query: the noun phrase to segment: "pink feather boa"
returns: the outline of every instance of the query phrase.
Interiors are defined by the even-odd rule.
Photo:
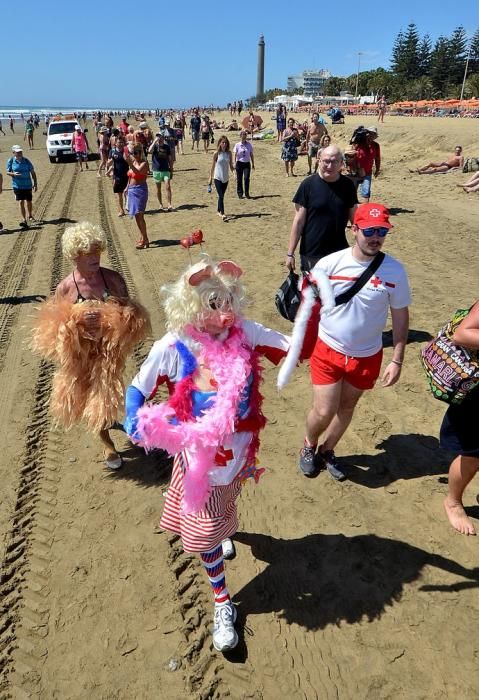
[[[184,488],[183,509],[185,513],[197,512],[203,508],[208,499],[210,491],[208,472],[214,465],[214,459],[217,451],[226,437],[233,434],[239,401],[252,369],[251,359],[252,353],[241,326],[235,325],[230,330],[228,337],[224,340],[218,340],[206,333],[189,326],[185,330],[187,335],[202,346],[200,354],[211,371],[218,387],[214,403],[202,416],[173,424],[172,419],[177,417],[174,409],[169,403],[144,405],[138,412],[138,432],[141,437],[141,442],[146,449],[162,448],[172,455],[187,449],[189,454],[188,467],[184,476]],[[191,388],[191,384],[187,382],[184,388]]]

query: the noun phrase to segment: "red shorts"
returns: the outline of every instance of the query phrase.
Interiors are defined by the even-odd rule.
[[[341,353],[333,349],[318,338],[310,362],[312,385],[322,385],[333,384],[343,379],[359,390],[367,390],[373,387],[379,375],[382,361],[383,352],[382,348],[372,356],[356,358]]]

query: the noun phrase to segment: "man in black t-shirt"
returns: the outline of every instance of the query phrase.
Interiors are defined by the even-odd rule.
[[[128,184],[128,172],[129,166],[124,157],[124,150],[126,146],[125,137],[121,134],[117,137],[115,147],[110,150],[109,155],[109,159],[107,163],[107,175],[113,175],[113,192],[118,195],[118,208],[119,206],[118,216],[125,216],[124,203],[124,192]]]
[[[286,264],[291,271],[295,269],[295,251],[299,241],[300,247],[301,270],[309,271],[320,258],[348,247],[345,231],[348,220],[352,222],[355,209],[358,203],[355,188],[351,180],[340,173],[343,163],[343,156],[338,146],[329,146],[321,151],[318,172],[306,178],[300,185],[293,199],[296,210],[290,233]]]
[[[199,149],[200,132],[201,124],[201,119],[198,109],[194,109],[193,117],[190,120],[190,130],[192,138],[192,149],[193,151],[196,143],[197,152]]]
[[[172,202],[171,181],[173,174],[173,161],[170,146],[166,142],[163,132],[158,132],[155,139],[148,152],[152,155],[152,170],[153,178],[156,184],[157,192],[157,197],[160,204],[160,209],[164,209],[162,201],[162,195],[161,186],[164,181],[165,185],[167,198],[167,211],[172,211]]]

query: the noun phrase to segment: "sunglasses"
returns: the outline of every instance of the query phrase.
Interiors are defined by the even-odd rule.
[[[370,237],[377,235],[382,238],[383,238],[389,233],[389,229],[385,227],[368,227],[370,228],[361,229],[362,232],[364,236],[369,238]]]

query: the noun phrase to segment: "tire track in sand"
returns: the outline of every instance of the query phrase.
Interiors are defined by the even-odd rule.
[[[11,335],[20,311],[20,305],[15,303],[15,299],[21,296],[28,282],[32,268],[32,263],[41,240],[41,232],[36,228],[29,228],[18,235],[8,255],[0,275],[0,298],[12,300],[10,302],[2,304],[2,312],[0,316],[0,372],[2,371],[11,339]],[[43,219],[48,210],[65,172],[66,165],[64,164],[52,172],[36,201],[35,212],[37,219]]]
[[[167,534],[170,551],[168,558],[170,567],[176,577],[175,604],[178,618],[182,620],[180,628],[184,641],[178,652],[183,664],[187,664],[186,673],[186,689],[189,693],[194,692],[200,697],[211,697],[210,693],[219,685],[221,680],[217,675],[224,665],[223,657],[214,650],[211,642],[212,610],[211,592],[197,557],[183,551],[180,538],[173,534]],[[98,179],[98,194],[101,226],[107,232],[108,254],[115,269],[123,275],[132,294],[137,297],[138,292],[120,241],[129,241],[129,230],[126,220],[122,219],[125,236],[119,236],[115,226],[116,221],[111,214],[112,198],[108,206],[105,196],[104,180]],[[160,300],[156,278],[145,260],[141,266],[156,302],[160,307]],[[142,344],[134,353],[135,362],[138,368],[143,361],[146,353]]]
[[[57,476],[61,455],[56,434],[49,436],[50,423],[48,407],[53,371],[51,364],[41,360],[34,392],[29,424],[26,429],[24,457],[19,471],[20,475],[10,529],[6,537],[5,551],[0,566],[0,698],[31,696],[40,680],[39,669],[42,657],[46,652],[41,643],[48,630],[48,604],[49,553],[54,523],[54,511]],[[56,234],[49,289],[54,290],[62,275],[61,237],[65,226],[59,226]],[[75,167],[59,217],[66,220],[71,205],[78,173]],[[49,192],[46,196],[44,206],[46,210],[63,174],[62,170],[51,179]]]

